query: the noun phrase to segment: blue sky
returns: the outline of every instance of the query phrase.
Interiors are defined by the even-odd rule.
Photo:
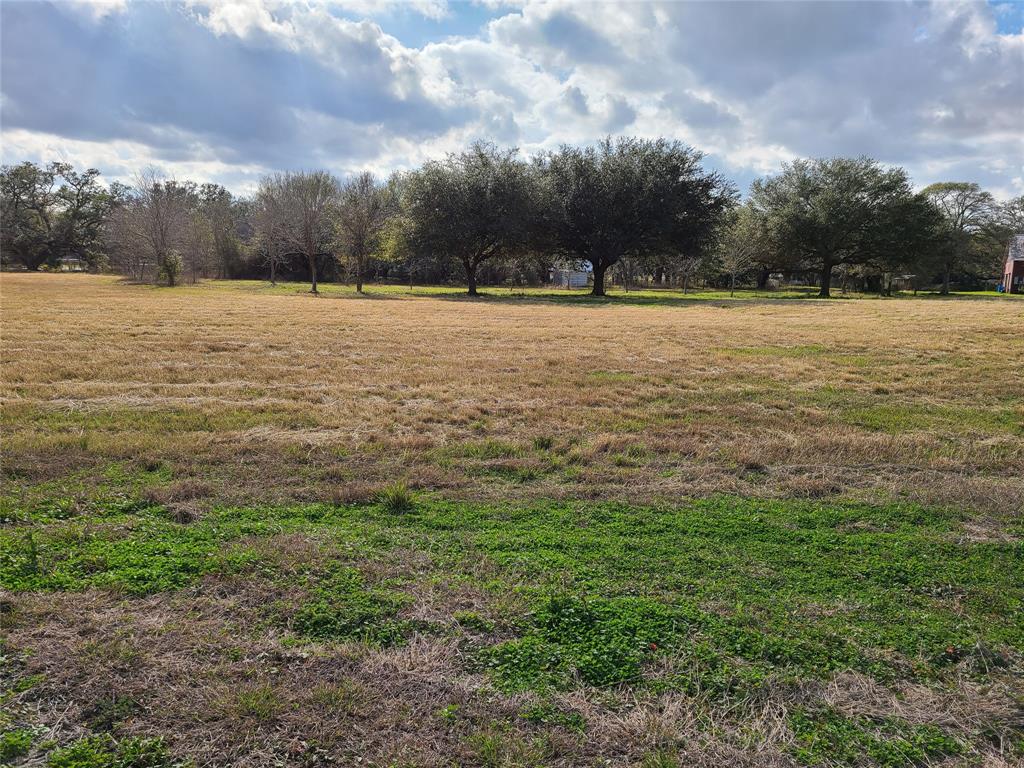
[[[867,155],[908,169],[919,186],[938,180],[976,180],[1003,198],[1024,194],[1024,3],[888,2],[573,3],[554,0],[488,0],[471,4],[436,0],[339,0],[321,3],[260,0],[238,3],[130,2],[0,2],[0,117],[3,163],[59,158],[100,169],[108,179],[128,180],[142,167],[155,166],[171,176],[221,183],[245,193],[268,171],[325,167],[343,176],[366,168],[383,174],[441,156],[479,138],[519,147],[525,154],[616,134],[672,137],[705,151],[708,163],[741,186],[799,156]]]

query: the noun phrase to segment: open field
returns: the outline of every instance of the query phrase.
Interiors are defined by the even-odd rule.
[[[0,500],[0,617],[4,632],[0,758],[54,766],[350,765],[420,766],[1019,765],[1024,756],[1024,302],[1014,297],[813,300],[799,295],[632,293],[603,301],[565,292],[497,290],[476,301],[443,289],[372,288],[366,297],[332,285],[317,299],[296,286],[225,282],[165,290],[88,275],[4,275],[2,281],[3,494]]]

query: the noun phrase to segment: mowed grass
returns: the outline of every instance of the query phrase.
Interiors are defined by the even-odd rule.
[[[578,295],[554,301],[538,291],[525,299],[493,297],[476,300],[398,287],[371,287],[366,298],[332,285],[317,299],[295,284],[209,283],[173,290],[129,285],[104,276],[4,275],[3,420],[7,477],[40,480],[122,459],[149,458],[173,462],[178,475],[213,485],[219,498],[240,502],[329,499],[340,484],[406,482],[467,498],[590,497],[645,501],[724,492],[776,496],[845,496],[962,504],[1002,514],[1024,505],[1024,396],[1016,385],[1024,365],[1023,304],[1013,298],[860,300],[690,299],[649,291],[676,304],[639,306],[623,295],[597,303]]]
[[[1021,303],[987,298],[819,301],[802,298],[682,296],[657,291],[600,302],[548,291],[467,301],[444,290],[371,288],[368,298],[334,286],[319,300],[294,285],[212,283],[170,291],[88,276],[3,275],[3,491],[0,495],[1,762],[57,766],[289,765],[462,766],[835,766],[1018,765],[1024,758],[1024,472]]]

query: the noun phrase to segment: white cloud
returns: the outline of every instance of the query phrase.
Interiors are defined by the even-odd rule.
[[[979,181],[1001,194],[1017,193],[1024,168],[1024,34],[998,34],[995,8],[986,4],[822,3],[644,3],[484,2],[493,17],[474,34],[445,32],[467,8],[435,0],[416,2],[354,0],[294,4],[271,0],[238,3],[191,3],[183,10],[152,4],[73,11],[81,28],[56,24],[47,5],[3,4],[3,160],[14,161],[22,152],[66,149],[96,167],[149,158],[184,176],[188,170],[245,183],[264,169],[321,165],[337,170],[408,168],[480,137],[520,146],[524,152],[595,140],[611,132],[678,138],[705,150],[715,165],[744,182],[798,156],[867,154],[909,169],[920,185],[946,177]],[[428,43],[402,43],[413,18]]]

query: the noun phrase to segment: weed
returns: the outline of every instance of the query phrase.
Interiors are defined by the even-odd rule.
[[[460,707],[456,704],[450,704],[443,707],[437,711],[437,716],[447,723],[452,724],[458,720],[460,712]]]
[[[486,768],[540,768],[550,752],[550,746],[543,736],[528,740],[510,731],[507,727],[496,724],[491,724],[468,737],[467,742],[474,752],[479,763]]]
[[[28,754],[32,747],[36,735],[34,730],[30,728],[18,728],[0,733],[0,761],[10,761]]]
[[[478,613],[473,611],[457,611],[452,615],[456,622],[461,626],[472,631],[486,634],[494,631],[495,624]]]
[[[656,751],[648,753],[644,756],[640,764],[640,768],[680,768],[681,762],[675,750],[664,749],[660,749]]]
[[[237,716],[254,719],[261,722],[265,722],[275,719],[284,708],[273,685],[265,684],[241,689],[236,695],[231,708]]]
[[[366,703],[366,692],[362,686],[351,680],[344,679],[336,682],[320,684],[314,687],[310,693],[311,699],[321,707],[340,714],[352,714],[356,712]]]
[[[83,717],[93,730],[107,732],[112,731],[116,725],[127,718],[138,709],[138,703],[129,697],[123,696],[112,696],[99,699],[83,711]]]
[[[398,481],[387,486],[378,494],[378,502],[385,511],[391,514],[404,514],[412,511],[415,506],[415,495],[404,481]]]
[[[881,768],[895,768],[929,763],[937,758],[959,755],[964,752],[964,745],[934,725],[912,725],[896,718],[872,719],[864,717],[849,718],[833,710],[812,711],[798,710],[791,714],[789,720],[794,732],[795,742],[792,751],[795,758],[805,765],[861,766],[866,758]]]
[[[526,721],[537,724],[553,725],[577,732],[583,732],[586,727],[586,719],[577,712],[563,710],[548,702],[542,702],[519,711],[519,716]]]
[[[161,739],[128,738],[118,741],[107,735],[83,738],[65,747],[59,748],[50,753],[47,764],[50,768],[183,768],[183,764],[171,758]]]
[[[576,597],[556,596],[545,601],[535,613],[533,629],[520,639],[505,642],[484,652],[485,662],[500,686],[508,690],[551,686],[566,687],[578,679],[589,685],[600,686],[637,680],[644,660],[668,648],[678,638],[680,629],[677,619],[669,609],[654,601],[632,598],[582,600]]]
[[[399,620],[396,615],[407,599],[404,595],[366,588],[358,571],[351,568],[337,567],[328,571],[313,575],[309,599],[302,603],[291,618],[291,626],[302,637],[315,640],[354,640],[376,645],[389,645],[400,641],[416,627],[413,623]]]

